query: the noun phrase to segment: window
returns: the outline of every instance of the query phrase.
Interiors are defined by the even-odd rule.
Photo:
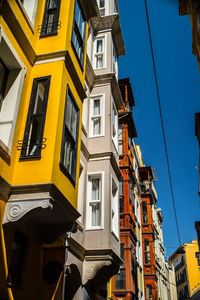
[[[148,300],[152,300],[153,298],[152,290],[152,286],[151,285],[147,285],[146,288],[146,299]]]
[[[118,188],[113,178],[111,176],[111,189],[112,187],[111,202],[112,215],[111,224],[111,231],[116,235],[114,236],[119,237],[119,201],[118,192]]]
[[[117,55],[114,44],[112,44],[113,51],[112,62],[112,70],[115,74],[118,81],[118,60]]]
[[[142,205],[142,214],[143,212],[142,216],[143,224],[148,224],[148,215],[147,202],[143,202]]]
[[[123,264],[120,268],[119,274],[114,278],[116,278],[115,283],[115,288],[118,290],[125,289],[125,274],[126,274],[125,272],[124,263]],[[122,243],[120,243],[120,256],[123,261],[124,262],[124,244]]]
[[[94,137],[95,136],[99,136],[103,134],[104,128],[103,124],[104,118],[103,120],[104,101],[104,97],[102,96],[98,96],[90,99],[90,136]]]
[[[119,155],[123,155],[123,135],[122,124],[119,124],[118,135],[118,149]]]
[[[9,71],[8,69],[1,58],[0,59],[0,108],[1,110],[1,106],[5,95],[7,83],[8,83],[8,77]]]
[[[97,69],[105,68],[105,37],[99,37],[94,40],[93,63],[94,68]]]
[[[149,240],[145,239],[144,242],[144,260],[145,264],[150,264],[150,251]]]
[[[84,54],[85,38],[85,34],[86,24],[84,16],[81,9],[78,1],[76,0],[75,6],[74,19],[74,23],[72,35],[72,43],[75,50],[77,56],[82,67],[83,67],[84,61]]]
[[[65,108],[64,126],[61,153],[61,167],[64,172],[66,172],[67,175],[72,182],[75,183],[76,175],[77,153],[78,132],[79,126],[79,110],[74,99],[70,90],[68,88],[67,94],[67,98]]]
[[[19,0],[19,1],[22,5],[23,6],[25,11],[26,11],[28,17],[32,23],[33,24],[35,19],[37,7],[38,0]]]
[[[25,262],[25,257],[27,250],[28,243],[28,239],[23,235],[19,232],[16,232],[14,236],[14,239],[12,244],[11,257],[9,265],[8,282],[8,284],[16,286],[19,286],[21,282],[22,272]]]
[[[88,207],[88,228],[92,228],[94,229],[102,227],[102,196],[103,190],[102,183],[103,177],[102,179],[102,174],[92,174],[88,176],[88,202],[89,200]]]
[[[119,183],[119,190],[120,204],[120,213],[123,213],[124,211],[124,202],[123,187],[123,183],[121,180]]]
[[[47,105],[48,96],[49,92],[50,80],[50,76],[46,76],[48,77],[36,78],[33,80],[33,84],[29,108],[24,136],[22,149],[21,154],[21,158],[29,157],[40,157],[41,153],[41,149],[42,149],[44,145],[44,141],[43,136],[45,122]]]
[[[46,2],[43,20],[43,23],[41,29],[41,36],[56,34],[59,26],[59,20],[58,22],[59,17],[60,1],[61,0],[47,0]]]
[[[114,144],[116,148],[117,150],[118,148],[118,115],[116,107],[114,101],[112,101],[112,137]]]
[[[97,3],[99,8],[100,16],[104,16],[106,13],[106,1],[108,0],[97,0]]]
[[[3,144],[11,151],[13,140],[18,111],[24,79],[26,71],[26,67],[18,56],[18,54],[6,35],[2,27],[0,26],[1,35],[0,42],[0,139]]]

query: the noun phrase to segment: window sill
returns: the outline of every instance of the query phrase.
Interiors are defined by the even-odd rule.
[[[39,155],[37,156],[20,156],[19,161],[27,161],[40,160],[41,158],[41,156]]]
[[[98,138],[105,137],[105,135],[103,134],[99,134],[101,135],[90,135],[89,138]]]
[[[70,174],[66,168],[62,163],[58,164],[60,165],[60,169],[63,174],[67,177],[72,184],[75,189],[76,184],[74,179]]]
[[[46,38],[58,35],[58,34],[57,30],[56,32],[50,33],[46,33],[40,34],[40,38]]]
[[[100,231],[104,229],[103,227],[88,227],[84,230],[89,231]]]

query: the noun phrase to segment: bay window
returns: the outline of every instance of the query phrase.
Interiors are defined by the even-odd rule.
[[[82,11],[79,3],[78,0],[76,0],[75,4],[74,21],[72,36],[72,44],[74,48],[76,54],[81,65],[81,67],[83,67],[84,61],[84,55],[85,41],[85,37],[86,23],[85,18]]]
[[[103,134],[104,120],[103,116],[104,104],[104,99],[103,95],[99,96],[96,96],[91,98],[90,101],[90,136],[94,137],[95,136],[99,136]]]
[[[88,229],[97,229],[102,227],[102,212],[103,192],[103,180],[102,173],[98,174],[90,174],[88,177],[88,221],[87,219],[88,224],[87,225]]]
[[[50,76],[45,77],[37,78],[33,79],[33,84],[29,108],[24,136],[22,149],[21,154],[21,158],[29,157],[40,157],[41,151],[43,147],[44,143],[43,134],[46,115],[47,103],[49,90],[50,80]]]
[[[105,67],[105,37],[99,37],[94,40],[93,57],[93,63],[94,69],[100,69]]]
[[[147,206],[147,202],[143,202],[142,205],[142,216],[143,224],[148,224],[148,213]]]
[[[73,183],[75,183],[76,176],[77,154],[78,131],[79,127],[79,110],[74,99],[70,90],[68,88],[67,93],[65,109],[64,123],[63,134],[61,152],[61,162],[60,164],[61,168],[66,174]]]

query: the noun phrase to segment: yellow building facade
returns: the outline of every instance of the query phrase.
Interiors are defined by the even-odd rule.
[[[196,240],[190,243],[186,243],[181,246],[177,250],[169,259],[170,261],[173,265],[175,269],[176,282],[178,298],[183,299],[193,299],[192,297],[195,297],[195,295],[200,289],[200,269],[196,256],[196,252],[198,252],[198,244]],[[194,298],[194,299],[198,299],[199,298]]]
[[[84,87],[88,28],[89,19],[98,14],[95,1],[66,1],[60,0],[22,1],[2,0],[0,4],[0,226],[0,299],[59,299],[65,291],[63,279],[63,267],[66,255],[66,247],[64,233],[76,230],[75,222],[79,215],[77,211],[77,198],[79,170],[82,106],[83,100],[86,96]]]

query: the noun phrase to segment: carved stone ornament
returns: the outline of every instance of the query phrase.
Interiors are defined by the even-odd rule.
[[[93,262],[93,264],[88,267],[85,273],[84,280],[83,279],[84,283],[85,284],[88,280],[92,280],[95,276],[100,270],[101,269],[106,266],[108,266],[112,265],[112,261],[106,260],[104,261]]]
[[[35,200],[30,200],[16,201],[8,202],[6,206],[3,223],[4,224],[11,222],[15,222],[19,220],[26,214],[30,212],[35,209],[39,208],[44,209],[52,209],[53,207],[52,202],[51,204],[50,199],[39,199]]]

